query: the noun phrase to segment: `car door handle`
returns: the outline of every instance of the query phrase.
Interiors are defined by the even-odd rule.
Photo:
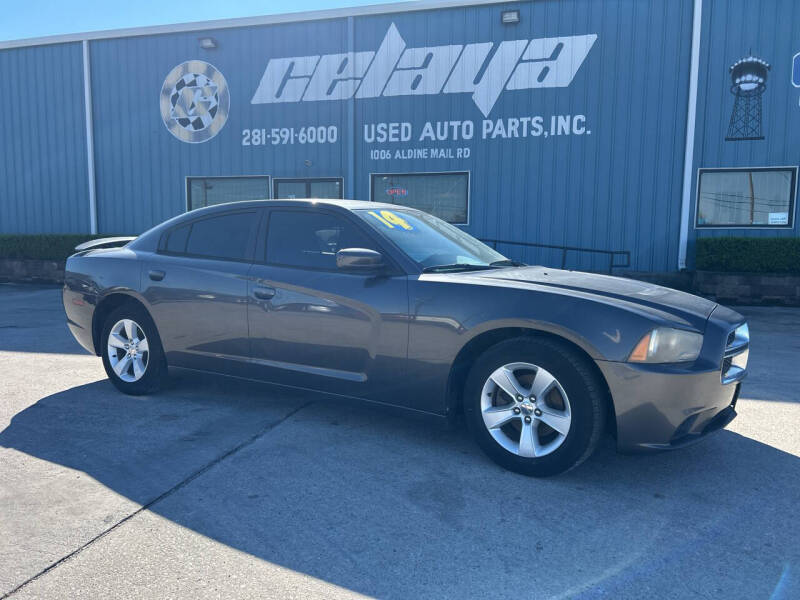
[[[256,298],[266,300],[273,298],[277,291],[273,288],[261,286],[254,288],[253,294]]]
[[[150,279],[154,281],[159,281],[163,280],[165,276],[165,272],[161,270],[150,270],[148,274]]]

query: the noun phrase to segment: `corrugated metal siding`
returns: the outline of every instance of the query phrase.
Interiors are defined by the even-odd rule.
[[[469,171],[471,175],[470,224],[465,228],[478,237],[632,252],[632,270],[669,271],[677,268],[682,173],[691,38],[692,0],[538,0],[527,2],[464,7],[213,30],[206,33],[219,42],[216,51],[199,49],[200,31],[91,41],[98,219],[100,232],[136,233],[185,210],[185,178],[189,176],[269,175],[275,177],[344,177],[347,195],[369,199],[371,172]],[[252,105],[250,101],[270,58],[376,50],[393,23],[409,48],[587,34],[599,36],[569,87],[504,92],[486,118],[467,93]],[[800,49],[800,6],[791,0],[704,0],[694,179],[698,167],[799,165],[800,147],[792,141],[800,123],[799,91],[789,85],[790,60]],[[87,231],[89,224],[80,43],[0,51],[0,66],[10,101],[0,116],[0,231]],[[226,77],[231,95],[230,118],[218,136],[203,144],[185,144],[166,132],[159,109],[159,93],[165,77],[177,64],[194,59],[210,62]],[[728,65],[751,50],[773,64],[764,101],[764,142],[723,142],[733,101],[729,89]],[[417,137],[426,121],[473,120],[476,136],[468,142],[412,142],[379,146],[363,141],[364,124],[409,121]],[[517,117],[585,114],[588,135],[481,140],[481,121]],[[242,129],[304,126],[333,125],[340,129],[337,144],[242,146]],[[427,147],[470,148],[471,157],[451,159],[372,160],[370,150]],[[561,252],[503,247],[502,252],[529,262],[560,265]],[[567,266],[601,271],[608,265],[606,257],[569,253]],[[699,235],[798,235],[797,223],[794,231],[705,230]],[[520,24],[501,26],[499,13],[508,7],[521,10]],[[693,203],[690,218],[690,245],[695,239]]]
[[[508,5],[522,10],[519,26],[500,25],[500,5],[354,18],[353,50],[376,50],[392,22],[410,47],[429,46],[597,33],[598,39],[569,88],[504,92],[488,118],[585,114],[592,135],[479,141],[482,115],[468,94],[366,99],[358,101],[255,105],[249,103],[269,58],[343,52],[348,51],[347,19],[213,31],[220,48],[209,53],[199,49],[197,40],[203,32],[98,41],[91,44],[100,229],[133,234],[185,209],[185,176],[266,174],[275,177],[343,176],[356,197],[369,198],[369,173],[382,172],[470,170],[471,178],[470,232],[478,236],[632,252],[633,268],[640,270],[674,270],[677,248],[681,165],[691,17],[691,0],[672,3],[622,0],[549,0]],[[184,144],[165,132],[156,99],[165,75],[178,63],[197,58],[213,63],[225,76],[231,89],[231,115],[220,135],[205,144]],[[386,121],[410,121],[417,136],[425,121],[473,119],[477,135],[469,144],[437,143],[438,147],[470,145],[470,159],[371,160],[362,136],[363,124]],[[335,145],[241,147],[242,128],[299,127],[312,124],[337,125],[341,140]],[[561,253],[503,248],[508,253],[532,262],[559,264]],[[355,111],[355,181],[350,181],[347,150],[348,111]],[[569,253],[568,266],[603,270],[608,259]]]
[[[0,115],[0,233],[89,232],[82,52],[80,43],[15,49],[0,51],[0,77],[4,83],[4,100]]]
[[[134,234],[186,210],[185,176],[266,175],[286,177],[315,177],[343,175],[347,166],[341,143],[333,146],[241,146],[242,129],[298,126],[321,123],[336,124],[343,132],[346,114],[346,102],[317,102],[285,112],[268,105],[251,105],[250,100],[270,58],[341,50],[346,47],[346,20],[212,31],[219,45],[217,50],[208,52],[199,49],[198,40],[202,32],[98,41],[91,43],[99,220],[101,229]],[[189,144],[180,141],[166,131],[159,109],[159,95],[165,76],[177,65],[190,59],[201,59],[213,64],[225,77],[230,88],[231,106],[229,119],[219,134],[207,143]],[[317,39],[325,42],[317,49]]]
[[[797,236],[800,232],[795,201],[795,220],[793,229],[695,229],[697,188],[697,168],[800,166],[800,144],[796,141],[800,130],[800,89],[791,86],[791,59],[800,49],[800,4],[793,0],[705,0],[698,100],[698,125],[695,149],[695,163],[690,226],[690,242],[696,237],[743,236],[771,237]],[[771,64],[765,91],[762,97],[764,140],[748,141],[724,141],[735,99],[730,90],[730,65],[751,53]]]
[[[478,237],[631,251],[633,269],[666,271],[676,269],[679,210],[691,27],[691,2],[574,1],[550,0],[515,5],[521,12],[521,24],[507,27],[500,23],[501,7],[492,6],[431,13],[377,16],[357,20],[357,38],[365,48],[376,48],[393,21],[410,47],[597,33],[598,38],[569,88],[504,92],[488,117],[492,119],[536,115],[585,114],[591,135],[471,142],[472,156],[467,160],[371,161],[364,143],[356,148],[358,190],[366,198],[369,172],[471,170],[470,232]],[[479,126],[483,118],[468,93],[414,98],[384,98],[357,103],[357,124],[387,120],[418,122],[470,118]],[[503,247],[503,251],[529,262],[560,265],[561,252]],[[608,265],[606,257],[568,253],[568,266],[601,270]]]

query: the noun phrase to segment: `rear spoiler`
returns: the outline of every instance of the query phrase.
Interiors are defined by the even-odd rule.
[[[129,242],[135,240],[137,236],[122,236],[118,237],[111,237],[92,240],[82,243],[75,247],[75,251],[81,251],[98,248],[123,246]]]

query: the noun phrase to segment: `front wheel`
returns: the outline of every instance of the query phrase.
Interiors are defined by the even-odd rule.
[[[105,370],[112,383],[122,392],[131,395],[140,395],[154,392],[159,388],[166,374],[166,363],[157,330],[148,313],[140,306],[130,303],[119,307],[110,313],[105,322],[102,332],[102,359]]]
[[[600,381],[585,359],[566,344],[547,338],[532,337],[508,340],[491,347],[477,359],[471,370],[465,387],[464,410],[467,424],[478,444],[490,458],[505,468],[527,475],[542,477],[564,472],[580,464],[594,451],[604,427],[605,419],[605,395]]]

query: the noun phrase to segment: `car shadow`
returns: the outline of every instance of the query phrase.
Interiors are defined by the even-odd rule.
[[[160,395],[140,398],[122,397],[105,380],[80,386],[44,398],[15,415],[0,435],[0,446],[88,474],[107,488],[143,506],[159,515],[211,539],[274,564],[364,594],[385,597],[615,596],[638,589],[646,596],[654,576],[676,597],[708,592],[721,597],[738,597],[745,588],[751,597],[768,597],[788,564],[800,562],[795,542],[800,534],[796,516],[800,462],[797,457],[726,430],[697,445],[676,452],[642,456],[619,456],[608,438],[588,462],[563,476],[539,481],[502,470],[480,454],[462,429],[447,429],[368,406],[206,376],[184,377]],[[707,580],[691,579],[701,565],[713,565],[725,575]],[[222,456],[226,458],[185,485],[180,484]]]
[[[77,342],[69,332],[65,320],[65,315],[61,300],[61,288],[56,286],[28,284],[0,284],[0,301],[3,309],[0,313],[0,351],[66,354],[89,354]]]

